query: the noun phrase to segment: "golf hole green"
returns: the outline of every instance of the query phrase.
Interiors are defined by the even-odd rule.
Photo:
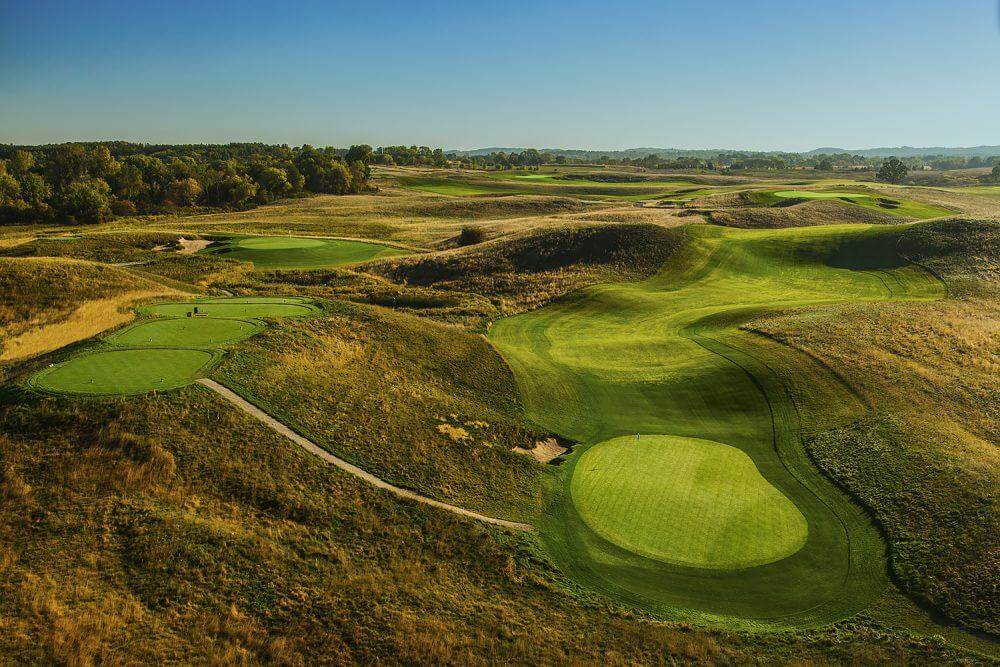
[[[153,349],[129,349],[101,351],[74,357],[63,363],[44,370],[34,376],[30,381],[31,386],[51,393],[89,395],[127,395],[174,389],[191,383],[219,358],[218,354],[206,350],[157,348]]]
[[[185,317],[196,310],[198,315],[222,318],[294,317],[307,315],[316,311],[316,307],[300,300],[292,299],[272,299],[236,298],[234,299],[224,299],[182,302],[168,302],[149,305],[140,310],[143,314],[170,317]]]
[[[199,316],[152,320],[139,323],[118,332],[108,338],[108,342],[124,347],[159,346],[207,347],[231,343],[245,339],[260,331],[263,326],[259,323],[247,320],[204,317]]]
[[[629,551],[668,563],[690,567],[732,570],[752,567],[777,561],[797,552],[805,544],[809,525],[795,505],[761,475],[751,458],[741,450],[715,441],[664,435],[622,436],[595,445],[586,451],[575,465],[570,487],[573,502],[580,516],[596,534]]]
[[[400,254],[404,252],[381,244],[355,241],[309,237],[265,237],[234,238],[222,241],[201,252],[254,263],[255,268],[264,270],[283,269],[315,269],[365,261],[381,256]]]
[[[258,250],[281,250],[322,247],[325,243],[325,240],[300,237],[256,237],[242,239],[234,245],[240,248]]]

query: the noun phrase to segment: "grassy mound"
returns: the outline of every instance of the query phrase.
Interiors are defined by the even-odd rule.
[[[823,470],[857,494],[877,514],[889,537],[892,571],[905,590],[967,626],[996,633],[1000,609],[992,588],[1000,568],[1000,558],[992,536],[1000,533],[997,491],[1000,486],[1000,460],[995,435],[1000,429],[997,329],[1000,325],[1000,225],[996,221],[948,220],[914,224],[898,231],[894,244],[899,253],[928,267],[946,281],[950,298],[932,303],[874,303],[845,305],[810,314],[794,313],[754,319],[752,328],[825,361],[858,390],[873,409],[858,422],[810,434],[807,444]]]
[[[889,213],[850,204],[839,200],[820,199],[783,207],[761,207],[745,206],[709,211],[707,215],[710,222],[720,225],[748,229],[769,229],[854,223],[859,224],[899,224],[899,218]]]
[[[29,386],[46,392],[77,395],[130,395],[156,391],[165,391],[186,385],[205,372],[219,357],[211,351],[190,349],[157,349],[132,349],[100,351],[74,357],[67,361],[39,372],[29,380]]]
[[[370,260],[376,257],[405,253],[400,250],[379,244],[340,240],[299,237],[249,237],[235,238],[214,245],[201,252],[231,259],[250,262],[260,270],[281,269],[307,269],[331,267]]]
[[[587,450],[576,465],[570,486],[573,503],[581,518],[599,535],[628,550],[658,560],[697,568],[736,569],[771,563],[791,555],[804,545],[809,527],[794,505],[762,477],[751,459],[739,449],[711,441],[670,436],[648,435],[638,438],[628,435],[602,442]]]
[[[541,528],[548,546],[577,582],[620,600],[673,617],[781,627],[827,623],[862,610],[883,591],[884,579],[883,543],[868,517],[814,467],[801,444],[801,429],[814,415],[800,413],[789,400],[785,382],[772,370],[775,350],[735,329],[754,314],[793,307],[821,307],[837,301],[940,298],[945,290],[928,271],[902,262],[885,236],[898,233],[898,228],[820,227],[751,232],[695,225],[684,228],[687,240],[659,274],[641,283],[603,285],[586,288],[542,309],[496,322],[490,334],[516,373],[529,415],[543,426],[581,443],[580,452],[601,441],[631,433],[657,433],[710,440],[743,450],[767,482],[794,503],[808,524],[808,536],[802,549],[779,561],[740,570],[710,572],[664,563],[621,547],[591,529],[571,501],[571,481],[587,456],[576,455],[562,473],[564,486]],[[846,422],[856,417],[857,400],[823,368],[805,356],[796,357],[797,379],[823,406],[822,419]],[[861,244],[882,260],[867,259],[863,270],[837,265],[844,248]]]
[[[577,287],[602,280],[634,278],[653,274],[679,245],[677,231],[650,224],[594,224],[580,227],[566,227],[526,233],[463,249],[369,264],[366,270],[386,277],[396,282],[484,294],[503,299],[502,308],[508,312],[536,306]]]
[[[206,317],[177,318],[159,319],[137,323],[108,337],[106,341],[115,345],[127,347],[153,346],[211,347],[239,341],[258,333],[263,328],[260,324],[252,321],[226,318]]]
[[[97,334],[132,319],[130,308],[138,301],[158,296],[175,295],[176,291],[130,270],[69,259],[24,257],[20,258],[0,258],[0,360],[5,361],[33,356]]]

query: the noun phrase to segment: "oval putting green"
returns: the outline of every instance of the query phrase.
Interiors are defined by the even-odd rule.
[[[264,328],[261,323],[246,320],[205,317],[181,317],[176,318],[152,320],[138,323],[108,337],[107,341],[116,345],[129,347],[148,346],[208,347],[230,343],[246,339]]]
[[[239,248],[258,250],[280,250],[321,247],[325,244],[324,240],[304,237],[253,237],[239,240],[235,245]]]
[[[28,383],[37,389],[52,393],[86,395],[130,395],[178,388],[193,382],[219,358],[219,354],[204,350],[155,348],[151,349],[129,349],[101,351],[74,357],[64,363],[45,369],[31,378]]]
[[[316,307],[300,300],[292,299],[247,299],[235,298],[229,299],[158,303],[149,305],[141,309],[142,314],[172,317],[186,317],[188,312],[193,312],[197,308],[199,315],[222,318],[293,317],[308,315],[317,311]]]
[[[621,436],[598,444],[585,451],[575,467],[571,484],[571,498],[582,519],[599,535],[628,550],[665,562],[697,568],[740,569],[777,561],[798,551],[806,542],[809,526],[796,506],[761,475],[751,458],[738,448],[712,441],[667,435]]]
[[[310,269],[330,267],[365,261],[381,256],[403,254],[404,251],[377,243],[309,237],[275,237],[266,236],[228,239],[207,248],[203,252],[254,263],[255,268],[268,270],[279,269]]]

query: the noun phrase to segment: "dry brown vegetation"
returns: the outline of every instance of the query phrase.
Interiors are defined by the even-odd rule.
[[[0,396],[0,434],[3,461],[0,510],[0,651],[10,662],[78,664],[117,663],[282,664],[349,663],[430,664],[655,664],[852,663],[956,660],[961,656],[937,641],[893,633],[861,621],[809,633],[750,636],[659,623],[570,593],[531,536],[504,532],[396,498],[326,465],[198,386],[175,394],[124,400],[82,402],[6,392]],[[398,412],[386,411],[382,418],[393,423]],[[338,349],[351,359],[349,345]]]
[[[435,289],[489,296],[501,316],[537,307],[573,289],[603,281],[641,278],[653,274],[679,245],[679,236],[668,228],[646,224],[604,224],[553,228],[529,232],[466,248],[413,257],[403,257],[373,262],[364,267],[366,271],[384,276],[397,283],[422,287],[433,285]]]
[[[814,355],[836,370],[874,407],[862,421],[816,436],[809,445],[822,467],[833,477],[858,494],[883,522],[892,543],[892,569],[905,587],[964,624],[996,633],[1000,628],[996,576],[1000,569],[1000,512],[997,508],[997,491],[1000,487],[1000,449],[996,435],[1000,430],[1000,223],[953,220],[915,226],[902,235],[898,247],[908,256],[934,269],[950,286],[951,298],[932,303],[894,302],[862,304],[770,317],[752,323],[751,328]]]
[[[5,361],[36,355],[89,337],[130,320],[133,316],[129,308],[141,300],[177,293],[172,289],[123,269],[81,261],[50,258],[0,258],[0,360]]]
[[[752,207],[744,206],[708,211],[707,216],[709,221],[715,224],[744,228],[776,228],[853,223],[864,224],[897,224],[901,221],[897,216],[843,202],[828,200],[816,200],[783,207]]]

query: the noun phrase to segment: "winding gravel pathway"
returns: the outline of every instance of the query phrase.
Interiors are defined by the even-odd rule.
[[[197,381],[213,391],[244,412],[254,417],[312,454],[373,485],[401,497],[405,498],[476,520],[512,529],[524,531],[533,531],[534,527],[529,524],[511,521],[488,516],[470,510],[433,499],[394,485],[332,454],[286,426],[220,383],[207,378],[202,378]]]

